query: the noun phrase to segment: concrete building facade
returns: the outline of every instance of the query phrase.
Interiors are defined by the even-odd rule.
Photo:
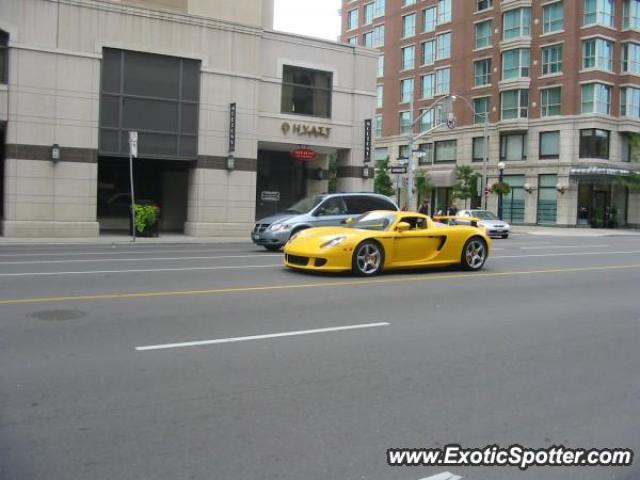
[[[504,176],[512,191],[504,198],[505,218],[513,223],[608,227],[640,225],[640,193],[629,191],[620,180],[628,171],[638,171],[640,122],[640,0],[385,0],[342,0],[342,40],[353,45],[366,45],[380,50],[377,75],[377,106],[375,136],[377,158],[406,159],[413,101],[415,118],[446,95],[454,95],[455,128],[440,127],[420,139],[420,149],[426,154],[417,161],[420,169],[430,173],[435,187],[431,203],[434,210],[450,205],[455,165],[470,165],[479,175],[483,170],[485,118],[488,124],[488,186],[497,182],[499,161],[505,162]],[[412,132],[426,131],[438,124],[437,111],[426,114]],[[488,208],[496,212],[498,195],[487,195]],[[480,185],[477,195],[466,204],[482,205]]]
[[[2,136],[2,235],[14,237],[93,237],[106,230],[128,228],[128,130],[139,132],[139,158],[134,161],[136,200],[155,203],[161,207],[161,228],[199,236],[247,236],[255,219],[304,196],[327,190],[329,156],[337,157],[337,185],[341,191],[359,191],[372,189],[364,167],[365,122],[374,112],[376,51],[272,31],[273,1],[245,0],[7,0],[0,2],[0,124]],[[319,155],[308,163],[294,160],[289,153],[300,146],[312,149]],[[267,202],[275,197],[261,192],[279,192],[280,203]]]

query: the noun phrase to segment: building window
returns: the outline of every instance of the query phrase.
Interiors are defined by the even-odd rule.
[[[425,9],[423,13],[424,27],[424,32],[430,32],[434,31],[436,27],[437,15],[437,7],[431,7]]]
[[[480,23],[475,24],[475,49],[487,47],[492,45],[492,21],[488,20]]]
[[[451,0],[439,0],[438,7],[438,24],[442,24],[444,23],[451,22],[452,18],[452,4]]]
[[[583,62],[582,67],[585,69],[596,69],[608,71],[613,71],[613,42],[599,38],[593,38],[583,41]]]
[[[502,134],[500,138],[500,160],[507,161],[523,161],[527,159],[527,133],[511,133],[509,134]]]
[[[407,78],[409,79],[404,79],[400,81],[401,89],[401,103],[411,102],[413,98],[414,86],[414,78]]]
[[[415,36],[416,32],[416,14],[410,14],[402,17],[402,34],[404,38],[408,37]]]
[[[451,33],[445,33],[437,35],[436,39],[437,49],[437,59],[439,60],[449,58],[451,54]]]
[[[541,117],[545,117],[559,115],[561,114],[561,87],[556,87],[552,88],[548,88],[541,90]]]
[[[418,162],[419,165],[428,165],[433,163],[433,158],[434,152],[433,143],[419,144],[419,150],[425,154],[425,155],[419,157]]]
[[[439,69],[435,71],[436,77],[436,94],[441,95],[450,93],[450,68],[442,68],[444,69]]]
[[[622,87],[620,90],[620,115],[640,118],[640,88],[628,87]]]
[[[347,15],[347,20],[348,30],[352,30],[358,28],[358,11],[359,10],[355,9],[354,10],[350,10]]]
[[[490,97],[483,97],[479,98],[475,98],[473,102],[474,104],[474,124],[484,123],[486,118],[488,122],[488,117],[490,110]]]
[[[421,110],[420,113],[421,116],[420,121],[420,131],[423,132],[432,128],[435,126],[434,119],[434,110]]]
[[[403,7],[415,4],[416,0],[402,0],[402,5]]]
[[[539,159],[559,159],[560,143],[560,131],[549,131],[547,132],[540,132],[539,139]]]
[[[372,23],[373,21],[374,8],[374,4],[373,3],[369,3],[364,6],[364,25],[368,25]]]
[[[640,44],[632,43],[626,43],[622,45],[622,73],[631,73],[636,75],[640,75]]]
[[[609,160],[609,146],[610,132],[606,130],[596,129],[584,129],[580,131],[580,158],[595,158]]]
[[[581,109],[581,113],[599,113],[609,115],[610,113],[611,95],[611,86],[599,83],[590,83],[588,84],[583,84],[581,88],[581,98],[582,96]]]
[[[299,67],[284,65],[283,70],[282,99],[282,113],[314,116],[327,118],[331,118],[332,84],[333,74],[329,72],[313,70]]]
[[[584,12],[583,25],[599,24],[613,28],[614,26],[614,0],[584,0]]]
[[[384,75],[384,55],[380,55],[378,58],[377,65],[377,77],[383,77]]]
[[[506,51],[502,54],[502,65],[503,63],[502,79],[506,80],[518,78],[524,78],[529,77],[530,61],[530,49],[514,49]]]
[[[640,29],[640,0],[623,0],[623,29]]]
[[[476,11],[479,12],[485,10],[486,10],[492,7],[492,0],[476,0]]]
[[[0,84],[8,84],[8,43],[9,37],[8,33],[0,30]]]
[[[456,162],[456,148],[457,144],[456,140],[449,140],[445,141],[439,141],[435,142],[435,148],[434,161],[435,163]]]
[[[483,162],[485,157],[484,145],[485,145],[485,137],[474,137],[472,140],[472,162]],[[488,154],[487,157],[488,159]]]
[[[557,202],[558,192],[556,188],[557,182],[557,175],[553,174],[549,174],[545,175],[539,175],[538,186],[537,224],[555,224],[557,220]]]
[[[349,45],[353,46],[357,46],[357,37],[353,36],[355,37],[349,37],[347,41]]]
[[[501,116],[502,120],[524,118],[528,118],[528,90],[520,89],[516,90],[512,90],[501,92],[501,108],[502,106]]]
[[[563,48],[562,44],[558,44],[542,48],[542,74],[546,75],[561,74],[562,70]]]
[[[530,36],[531,20],[531,8],[525,7],[527,8],[519,8],[508,11],[503,14],[503,40],[508,40],[521,37],[526,37]]]
[[[383,108],[383,104],[384,88],[382,85],[377,85],[376,87],[377,99],[376,104],[376,108]]]
[[[400,133],[402,134],[407,133],[411,131],[412,120],[411,116],[410,111],[402,111],[404,112],[400,112],[399,116],[400,124]]]
[[[364,46],[371,48],[376,48],[384,46],[384,34],[385,32],[384,25],[379,25],[374,28],[371,32],[368,32],[363,35],[363,42]]]
[[[434,63],[435,59],[435,44],[436,46],[435,40],[431,40],[423,43],[422,45],[423,61],[423,65],[430,65]]]
[[[376,115],[375,118],[375,123],[374,136],[378,138],[382,136],[383,122],[383,116],[381,115]]]
[[[424,99],[433,98],[435,95],[435,87],[434,74],[426,74],[421,77],[422,82],[422,98]]]
[[[415,46],[408,46],[401,49],[402,70],[405,70],[414,68],[415,58]]]
[[[386,15],[385,14],[385,0],[375,0],[373,10],[373,17],[375,18]]]
[[[555,3],[549,4],[543,6],[543,33],[550,33],[560,31],[562,31],[564,27],[564,13],[563,0]]]
[[[474,62],[474,86],[480,86],[489,85],[491,82],[491,59],[489,58]]]

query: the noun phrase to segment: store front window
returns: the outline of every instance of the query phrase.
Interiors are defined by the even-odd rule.
[[[504,182],[508,183],[511,189],[511,192],[503,197],[503,219],[508,222],[514,224],[523,223],[525,214],[525,193],[524,189],[525,179],[525,175],[504,175]]]
[[[555,224],[557,221],[557,205],[558,191],[556,190],[557,180],[557,175],[553,174],[549,174],[547,175],[539,175],[538,190],[537,219],[537,224]]]
[[[589,179],[581,180],[579,184],[578,205],[578,214],[577,225],[590,226],[596,228],[613,228],[622,227],[627,224],[628,196],[628,188],[618,185],[607,179],[595,179]]]

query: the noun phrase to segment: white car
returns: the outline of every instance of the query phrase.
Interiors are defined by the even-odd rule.
[[[508,238],[511,228],[508,223],[500,219],[494,214],[487,210],[474,209],[470,210],[462,210],[458,212],[457,216],[462,217],[471,217],[480,219],[479,225],[484,226],[489,236],[494,237]]]

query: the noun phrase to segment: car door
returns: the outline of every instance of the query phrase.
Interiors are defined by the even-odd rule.
[[[349,217],[346,204],[342,196],[334,196],[323,201],[314,211],[311,221],[313,226],[327,226],[338,225],[345,219]]]
[[[394,243],[392,264],[396,266],[402,266],[421,265],[432,260],[437,256],[445,238],[444,234],[438,231],[437,227],[430,226],[426,218],[408,215],[400,218],[399,222],[405,222],[410,225],[410,229],[402,232],[394,230],[393,235],[394,239]]]

